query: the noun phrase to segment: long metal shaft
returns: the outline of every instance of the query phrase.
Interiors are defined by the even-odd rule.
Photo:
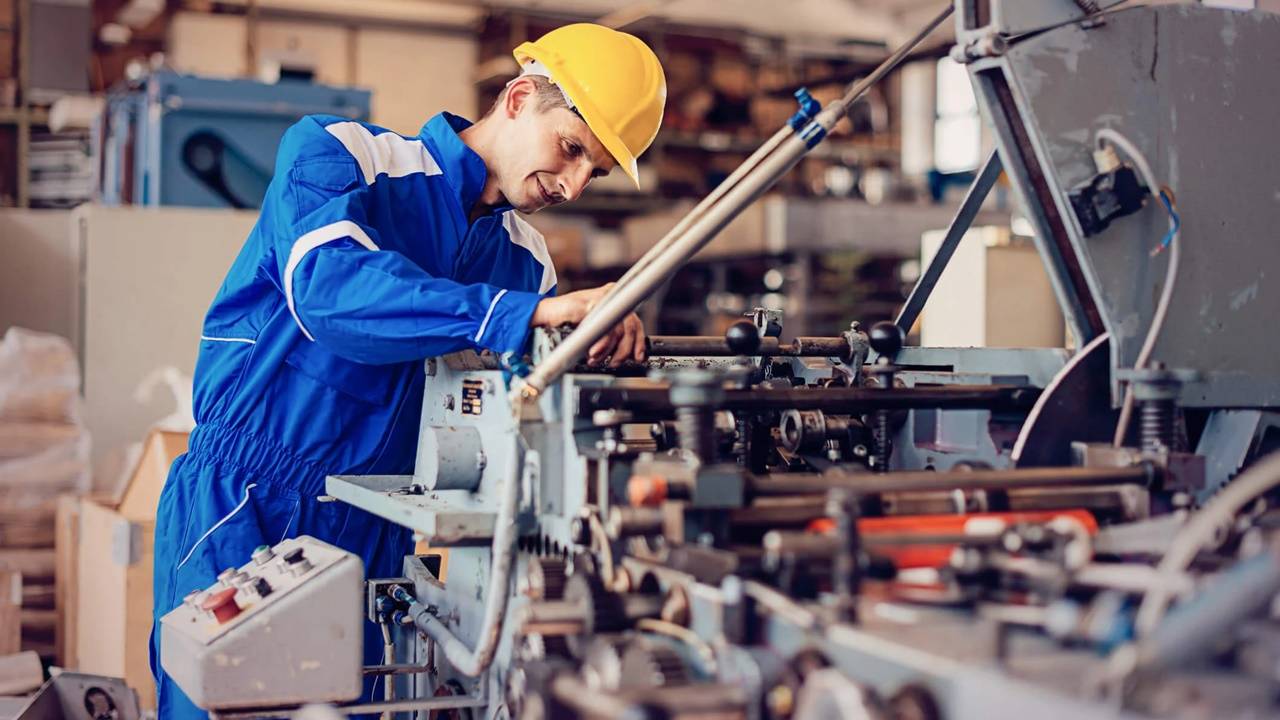
[[[705,213],[709,208],[717,203],[766,157],[779,147],[793,132],[789,126],[784,126],[775,133],[686,215],[661,239],[644,254],[615,284],[606,297],[610,296],[627,284],[641,271],[648,267],[653,261],[667,251],[677,238],[687,231],[691,224]]]
[[[861,413],[882,409],[986,409],[996,411],[1027,411],[1034,405],[1041,391],[1029,387],[952,385],[912,388],[879,389],[875,388],[780,389],[725,389],[715,409],[739,411],[821,410],[825,412],[842,414]],[[618,387],[581,388],[578,397],[578,413],[587,416],[598,410],[624,409],[633,412],[674,416],[674,407],[666,387]]]
[[[518,391],[523,400],[535,398],[579,359],[596,341],[607,333],[677,269],[683,265],[731,221],[795,165],[822,138],[847,112],[850,106],[872,85],[895,67],[940,24],[952,13],[953,9],[949,3],[932,21],[865,78],[853,84],[841,100],[832,102],[817,115],[810,127],[801,133],[787,133],[774,151],[763,155],[756,166],[745,173],[741,180],[725,191],[719,202],[712,203],[692,220],[684,231],[665,241],[665,248],[613,289],[583,321],[580,325],[535,367]]]
[[[730,357],[738,355],[721,336],[649,336],[648,341],[648,356],[653,357]],[[849,341],[842,337],[797,337],[790,343],[782,343],[777,337],[760,338],[760,346],[752,356],[847,357],[851,351]]]
[[[957,489],[980,490],[1005,490],[1023,488],[1049,488],[1130,484],[1147,485],[1153,478],[1154,469],[1145,465],[1129,467],[1070,468],[1026,468],[1006,470],[978,470],[959,472],[933,472],[925,471],[895,472],[882,474],[831,472],[820,475],[796,473],[749,477],[748,482],[751,491],[755,496],[811,494],[841,488],[864,494],[949,490]]]

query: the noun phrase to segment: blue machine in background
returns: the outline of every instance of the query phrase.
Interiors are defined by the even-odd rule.
[[[367,90],[331,87],[290,79],[272,85],[250,80],[227,80],[188,76],[165,71],[154,73],[108,97],[97,134],[103,164],[101,198],[103,204],[170,205],[205,207],[259,208],[272,174],[277,146],[285,130],[305,114],[331,114],[359,120],[368,120],[371,94]]]

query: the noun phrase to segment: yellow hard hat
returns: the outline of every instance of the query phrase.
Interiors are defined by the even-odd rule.
[[[650,146],[660,127],[666,96],[665,76],[659,60],[650,48],[635,36],[596,24],[580,23],[557,28],[533,42],[524,42],[512,52],[519,64],[534,60],[544,66],[601,143],[615,159],[624,172],[639,186],[637,158]]]

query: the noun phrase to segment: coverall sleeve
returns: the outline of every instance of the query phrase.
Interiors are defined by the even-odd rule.
[[[367,219],[366,186],[338,194],[284,228],[276,256],[282,287],[291,313],[304,334],[338,356],[366,364],[382,364],[427,358],[467,348],[485,348],[501,353],[523,349],[534,308],[543,297],[536,293],[508,290],[485,284],[464,284],[431,275],[400,253],[380,246],[377,230]]]

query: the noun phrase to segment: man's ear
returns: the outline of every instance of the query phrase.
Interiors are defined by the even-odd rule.
[[[532,78],[528,76],[522,76],[510,82],[507,87],[503,105],[503,109],[509,118],[514,118],[535,101],[536,86]]]

